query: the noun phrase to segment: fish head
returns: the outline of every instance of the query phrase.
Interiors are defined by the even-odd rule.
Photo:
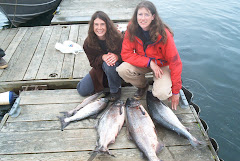
[[[133,107],[140,106],[141,105],[139,101],[133,98],[128,98],[125,105],[128,109],[128,107]]]
[[[105,98],[100,98],[100,101],[107,103],[109,102],[109,99]]]
[[[124,104],[125,103],[121,100],[116,100],[118,101],[114,102],[114,105],[119,106],[123,106]]]
[[[159,99],[157,97],[153,96],[152,92],[151,91],[147,91],[147,96],[146,97],[148,101],[159,101]]]

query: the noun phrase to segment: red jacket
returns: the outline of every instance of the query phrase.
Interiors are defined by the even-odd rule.
[[[182,68],[182,63],[176,47],[174,41],[172,34],[166,29],[167,39],[167,40],[165,44],[161,41],[162,37],[163,36],[159,35],[157,40],[158,41],[149,43],[144,52],[143,42],[140,34],[136,34],[139,36],[135,36],[135,39],[132,43],[128,38],[128,31],[126,31],[124,39],[122,46],[121,57],[122,55],[122,60],[131,64],[138,67],[149,67],[150,65],[150,61],[153,60],[161,67],[164,66],[169,66],[170,72],[171,70],[172,89],[172,93],[174,94],[178,94],[182,86],[181,78]]]

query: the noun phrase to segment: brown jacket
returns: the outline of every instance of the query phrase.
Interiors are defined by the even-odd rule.
[[[99,49],[95,49],[91,47],[89,47],[85,39],[84,43],[83,48],[87,56],[90,63],[90,66],[93,67],[90,71],[89,73],[92,79],[94,86],[95,93],[96,92],[102,91],[107,84],[106,79],[104,79],[104,77],[106,78],[106,76],[102,68],[103,61],[102,59],[102,55],[105,54],[103,50],[102,50],[99,45]],[[118,62],[122,62],[121,56],[120,56],[122,45],[122,40],[123,42],[122,38],[120,42],[114,42],[119,44],[118,49],[117,49],[113,51],[108,51],[113,53],[117,55],[118,55]]]

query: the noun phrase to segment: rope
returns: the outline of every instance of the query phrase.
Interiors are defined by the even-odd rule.
[[[17,3],[18,5],[18,0],[16,0],[15,8],[14,12],[14,16],[12,21],[16,20],[15,19],[16,13]],[[10,30],[13,26],[13,23],[11,23]]]

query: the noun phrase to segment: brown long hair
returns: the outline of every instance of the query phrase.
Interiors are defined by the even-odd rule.
[[[140,27],[137,21],[137,15],[138,11],[140,8],[144,8],[150,11],[152,15],[155,15],[154,20],[151,22],[149,32],[151,40],[151,41],[155,42],[156,41],[159,34],[162,36],[162,41],[165,43],[167,39],[167,35],[165,31],[165,28],[167,28],[173,36],[173,33],[171,29],[162,21],[156,9],[156,8],[152,2],[148,1],[141,1],[137,6],[135,10],[132,19],[131,17],[131,22],[128,27],[129,37],[130,41],[134,41],[134,37],[135,37],[139,27]]]
[[[106,40],[106,44],[108,49],[112,51],[113,51],[118,48],[119,44],[113,42],[120,42],[122,36],[121,34],[114,25],[112,21],[110,19],[107,14],[102,11],[96,11],[92,16],[90,21],[89,24],[88,36],[87,36],[86,40],[89,46],[93,48],[98,49],[100,48],[98,42],[98,38],[94,31],[94,21],[97,17],[98,18],[102,20],[106,23],[106,26],[107,30],[105,34]]]

